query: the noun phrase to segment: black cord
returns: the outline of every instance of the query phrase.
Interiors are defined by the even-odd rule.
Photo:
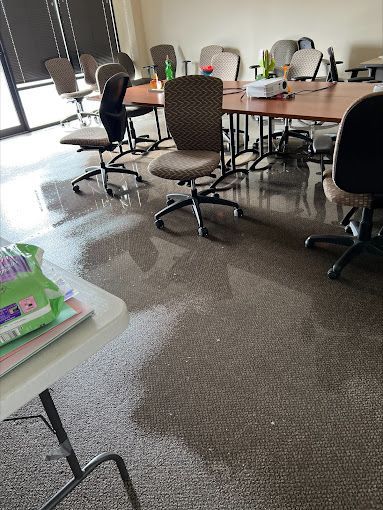
[[[336,82],[334,82],[330,84],[330,85],[316,89],[305,89],[295,92],[295,96],[296,95],[304,93],[312,93],[317,92],[331,88],[336,85]]]

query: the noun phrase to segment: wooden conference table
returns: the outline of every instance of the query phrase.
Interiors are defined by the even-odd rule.
[[[231,154],[232,170],[235,171],[235,148],[233,115],[252,115],[272,118],[287,118],[339,123],[349,106],[357,99],[372,92],[374,85],[367,83],[354,83],[342,82],[338,83],[318,82],[305,82],[293,81],[289,82],[290,91],[297,94],[292,98],[288,99],[273,98],[269,99],[257,98],[249,98],[243,94],[242,89],[249,81],[223,81],[224,91],[222,107],[223,113],[229,114],[231,141]],[[128,88],[124,98],[124,105],[139,105],[155,107],[163,107],[165,101],[164,92],[150,92],[146,84]],[[270,132],[272,128],[272,120],[269,124],[269,152],[271,147]]]

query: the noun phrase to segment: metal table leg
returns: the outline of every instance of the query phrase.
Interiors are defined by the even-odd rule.
[[[140,510],[141,506],[122,457],[113,453],[104,453],[95,457],[86,465],[82,468],[68,438],[67,434],[62,424],[61,420],[48,389],[39,394],[40,399],[59,443],[60,449],[64,458],[65,456],[73,474],[73,478],[42,506],[40,510],[50,510],[56,507],[69,494],[91,473],[101,464],[108,461],[115,461],[132,507],[135,510]]]

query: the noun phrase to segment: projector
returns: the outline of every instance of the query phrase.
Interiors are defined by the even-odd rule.
[[[282,78],[273,78],[269,79],[261,79],[250,83],[246,85],[246,92],[248,97],[263,98],[270,98],[286,91],[287,89],[287,82]]]

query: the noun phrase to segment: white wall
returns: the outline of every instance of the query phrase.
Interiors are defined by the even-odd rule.
[[[345,64],[340,69],[355,65],[364,60],[383,54],[383,0],[304,0],[287,2],[279,0],[114,0],[116,16],[129,16],[129,9],[133,8],[135,13],[134,26],[140,47],[136,60],[141,66],[150,63],[148,48],[159,43],[169,43],[175,46],[179,60],[186,58],[198,63],[200,49],[205,45],[219,44],[228,49],[233,49],[241,55],[241,67],[240,78],[252,79],[252,73],[248,69],[249,65],[257,63],[259,48],[270,48],[277,39],[297,39],[302,36],[311,37],[319,49],[327,56],[327,47],[333,45],[337,60],[344,60]],[[117,19],[121,40],[126,40],[126,20]],[[178,74],[183,74],[180,64]]]

